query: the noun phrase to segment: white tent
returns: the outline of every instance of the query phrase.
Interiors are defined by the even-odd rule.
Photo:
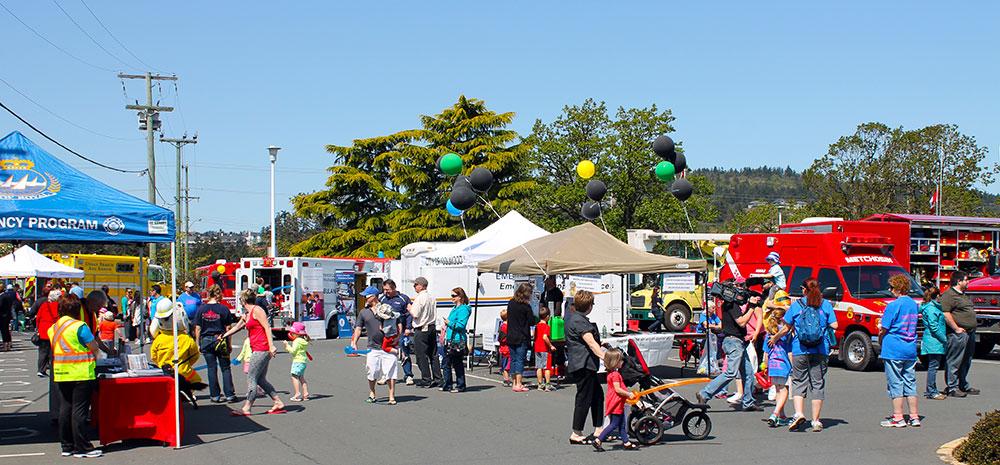
[[[550,234],[515,211],[512,210],[494,223],[470,237],[460,242],[444,245],[431,252],[422,255],[428,265],[443,265],[447,266],[466,265],[473,265],[493,257],[534,239]]]
[[[0,276],[7,277],[34,277],[57,278],[80,278],[84,277],[84,271],[76,269],[52,260],[40,254],[30,246],[25,245],[11,253],[0,258]]]

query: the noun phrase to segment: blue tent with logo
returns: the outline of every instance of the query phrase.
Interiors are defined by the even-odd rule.
[[[170,243],[175,239],[175,221],[173,211],[151,204],[113,188],[81,172],[48,153],[19,132],[15,131],[0,140],[0,241],[47,242]]]

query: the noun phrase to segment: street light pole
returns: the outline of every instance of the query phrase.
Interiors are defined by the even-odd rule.
[[[270,163],[270,247],[271,257],[277,257],[276,242],[275,217],[275,202],[274,198],[275,194],[274,180],[275,166],[278,152],[281,148],[273,145],[268,147]]]

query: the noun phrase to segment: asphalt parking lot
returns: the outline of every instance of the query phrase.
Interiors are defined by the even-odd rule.
[[[921,402],[922,428],[881,429],[878,422],[889,412],[883,372],[857,373],[833,365],[829,373],[827,401],[823,417],[826,428],[822,433],[796,432],[769,428],[761,421],[769,412],[735,412],[718,399],[711,404],[712,433],[705,441],[687,441],[679,427],[667,431],[661,444],[634,451],[613,450],[600,455],[587,446],[572,446],[567,443],[574,390],[571,385],[549,393],[535,391],[517,394],[499,384],[499,376],[479,367],[470,373],[468,392],[456,394],[400,385],[395,406],[385,404],[385,387],[380,387],[380,403],[365,404],[364,358],[348,358],[344,353],[345,341],[315,341],[310,350],[315,358],[307,372],[311,393],[318,398],[301,403],[290,402],[288,415],[262,415],[268,404],[258,403],[251,417],[230,417],[227,406],[203,403],[198,411],[186,406],[184,445],[179,451],[156,444],[134,442],[105,446],[102,462],[128,464],[138,461],[234,464],[259,463],[321,464],[338,463],[460,463],[464,464],[513,463],[697,463],[738,464],[770,462],[824,464],[864,463],[905,464],[940,463],[934,453],[939,445],[967,434],[978,412],[1000,408],[1000,355],[995,351],[989,358],[975,361],[970,379],[984,394],[970,398]],[[34,375],[36,352],[22,334],[13,352],[0,353],[0,463],[41,464],[60,459],[58,442],[47,415],[47,383]],[[272,364],[268,377],[287,400],[289,387],[289,355],[280,354]],[[678,380],[694,374],[672,366],[657,368],[656,375]],[[246,386],[241,369],[233,371],[238,392]],[[680,392],[692,398],[697,386],[680,388]],[[917,374],[922,386],[924,372]]]

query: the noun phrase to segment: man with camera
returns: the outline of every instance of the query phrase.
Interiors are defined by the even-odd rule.
[[[761,298],[760,294],[748,292],[744,278],[738,278],[733,287],[731,282],[715,284],[724,288],[730,288],[730,292],[713,292],[713,295],[722,295],[716,302],[721,304],[722,333],[723,337],[722,347],[726,357],[726,370],[715,378],[696,395],[699,403],[705,404],[726,388],[739,375],[744,382],[744,393],[740,403],[743,411],[761,411],[760,407],[755,404],[753,396],[753,377],[755,370],[746,354],[748,342],[746,340],[748,323],[752,317],[756,308],[760,306]]]

